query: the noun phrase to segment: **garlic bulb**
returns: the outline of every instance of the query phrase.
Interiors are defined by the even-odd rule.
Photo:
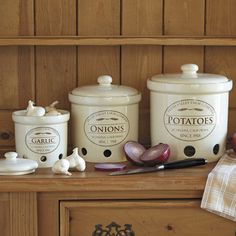
[[[61,113],[57,110],[55,106],[59,103],[58,101],[54,101],[53,103],[46,107],[45,106],[46,114],[44,115],[49,116],[54,116],[61,115]]]
[[[61,160],[56,161],[53,166],[52,169],[52,171],[56,174],[63,174],[71,176],[72,174],[69,172],[68,172],[70,164],[68,160],[64,159],[59,159]]]
[[[65,159],[67,159],[70,163],[70,168],[75,168],[76,166],[76,169],[80,171],[84,171],[86,167],[86,164],[84,160],[78,153],[78,148],[74,148],[72,154],[64,158]]]
[[[45,114],[45,109],[42,107],[38,106],[34,106],[34,102],[30,100],[28,102],[28,106],[26,110],[26,116],[44,116]]]
[[[76,167],[77,170],[82,172],[83,171],[86,169],[86,163],[84,159],[80,157],[79,160],[78,166],[77,164]]]

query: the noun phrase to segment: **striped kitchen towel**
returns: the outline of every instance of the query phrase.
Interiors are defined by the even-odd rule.
[[[224,156],[220,159],[214,169],[209,173],[206,184],[201,204],[201,208],[231,220],[236,221],[236,154],[232,150],[228,150]]]

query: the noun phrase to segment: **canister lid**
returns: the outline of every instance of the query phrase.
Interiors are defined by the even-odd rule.
[[[103,76],[99,76],[97,80],[98,84],[97,85],[93,85],[83,86],[76,88],[70,93],[69,94],[69,99],[72,103],[86,105],[122,105],[127,104],[138,103],[141,99],[141,95],[139,91],[131,87],[120,85],[113,85],[112,82],[112,77],[108,75],[101,75]]]
[[[15,152],[8,152],[4,154],[5,158],[4,159],[0,159],[0,175],[22,175],[26,174],[33,173],[38,166],[38,164],[36,161],[28,159],[21,158],[17,157],[17,153]]]
[[[232,89],[232,80],[230,80],[226,77],[221,75],[213,74],[201,73],[197,73],[198,69],[198,66],[194,64],[185,64],[181,66],[182,74],[164,74],[156,75],[151,78],[147,80],[147,85],[150,90],[157,91],[165,93],[181,93],[185,94],[200,93],[215,93],[226,92]]]
[[[58,109],[58,111],[62,114],[55,116],[27,116],[26,114],[26,110],[24,110],[14,111],[12,114],[12,118],[14,122],[23,124],[42,125],[48,125],[55,124],[64,123],[68,121],[70,117],[70,113],[67,111]]]

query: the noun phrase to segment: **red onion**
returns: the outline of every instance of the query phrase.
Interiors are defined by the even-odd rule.
[[[140,157],[140,159],[145,165],[152,166],[162,163],[166,162],[168,159],[170,155],[170,148],[168,144],[164,144],[162,143],[157,145],[156,145],[149,149],[144,152]]]
[[[127,160],[134,164],[135,165],[143,165],[143,163],[140,159],[140,157],[146,150],[144,146],[137,142],[133,141],[128,141],[124,146],[124,150]]]
[[[94,166],[96,170],[105,171],[115,171],[122,170],[126,168],[126,165],[124,164],[120,164],[116,163],[118,164],[108,163],[97,163],[99,164],[95,164],[95,166]]]

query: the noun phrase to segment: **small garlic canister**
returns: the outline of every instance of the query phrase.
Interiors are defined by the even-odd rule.
[[[61,113],[59,115],[47,116],[26,116],[26,110],[20,110],[13,112],[12,117],[15,124],[15,137],[16,151],[20,157],[31,159],[37,161],[39,167],[52,167],[55,162],[59,159],[67,156],[67,148],[68,126],[68,122],[70,115],[68,111],[62,110],[57,110]]]
[[[126,160],[123,149],[123,144],[129,140],[138,140],[138,105],[141,99],[141,94],[136,89],[126,86],[112,84],[112,77],[104,74],[97,79],[98,84],[96,85],[82,86],[75,89],[69,94],[69,99],[71,103],[72,133],[73,141],[73,145],[78,147],[80,155],[87,161],[96,163],[101,162],[121,162]]]
[[[193,157],[204,157],[210,162],[216,161],[224,154],[226,146],[228,115],[228,100],[229,92],[232,88],[232,81],[225,77],[220,75],[213,74],[197,73],[199,67],[194,64],[186,64],[181,67],[182,74],[163,74],[154,76],[147,81],[147,86],[150,90],[151,138],[152,145],[160,143],[168,143],[171,148],[171,160],[178,160]]]

